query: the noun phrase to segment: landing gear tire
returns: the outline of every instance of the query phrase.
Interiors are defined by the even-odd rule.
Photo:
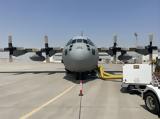
[[[160,116],[159,112],[160,114],[160,107],[157,97],[155,96],[156,95],[151,92],[149,92],[145,94],[144,97],[145,103],[147,110],[151,112],[151,113],[158,114],[158,116]]]
[[[91,71],[91,76],[97,76],[97,72],[94,70]]]

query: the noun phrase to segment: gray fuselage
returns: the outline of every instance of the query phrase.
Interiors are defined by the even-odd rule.
[[[66,45],[63,50],[62,59],[66,70],[73,72],[85,72],[94,70],[97,67],[98,63],[98,51],[96,47],[87,37],[82,36],[78,36],[73,38],[72,38]]]

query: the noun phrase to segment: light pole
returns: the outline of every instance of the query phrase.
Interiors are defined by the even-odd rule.
[[[134,34],[136,42],[135,43],[135,48],[139,47],[138,46],[138,34],[135,32]],[[137,54],[136,57],[136,63],[138,63],[138,53],[135,54]]]
[[[138,47],[138,35],[135,31],[134,35],[136,39],[136,41],[135,46]]]

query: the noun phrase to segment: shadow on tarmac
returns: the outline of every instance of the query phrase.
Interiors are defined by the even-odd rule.
[[[121,93],[127,93],[131,95],[137,95],[141,97],[141,92],[140,92],[136,90],[129,90],[126,88],[122,87],[120,90]]]
[[[80,82],[81,81],[76,79],[76,74],[75,73],[69,74],[65,73],[67,74],[64,76],[64,79],[72,82],[76,84],[79,84]],[[99,80],[100,79],[96,76],[94,76],[87,74],[86,74],[82,76],[83,83],[87,83],[87,82],[95,80]]]
[[[142,108],[149,112],[146,107],[145,105],[140,105]],[[152,113],[152,114],[157,115],[160,119],[160,116],[156,114]],[[151,112],[150,111],[150,113],[151,113]]]
[[[13,73],[13,75],[18,75],[30,73],[34,74],[47,73],[49,75],[51,75],[57,73],[65,73],[65,71],[3,71],[5,72],[0,72],[1,73]]]

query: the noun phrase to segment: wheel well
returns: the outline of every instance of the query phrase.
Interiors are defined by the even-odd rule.
[[[150,90],[149,90],[147,91],[143,94],[143,100],[145,96],[147,93],[153,93],[151,94],[155,95],[156,98],[160,106],[160,102],[156,94],[154,94],[156,93]]]
[[[157,96],[156,95],[153,91],[150,90],[146,91],[143,95],[143,100],[145,96],[145,95],[149,93],[151,93],[155,95],[157,99]]]
[[[158,114],[159,114],[160,112],[160,101],[155,93],[156,92],[154,92],[150,90],[146,91],[143,95],[143,99],[144,99],[146,94],[151,93],[155,96],[158,102],[159,107]],[[159,115],[158,115],[158,116],[159,116]]]

